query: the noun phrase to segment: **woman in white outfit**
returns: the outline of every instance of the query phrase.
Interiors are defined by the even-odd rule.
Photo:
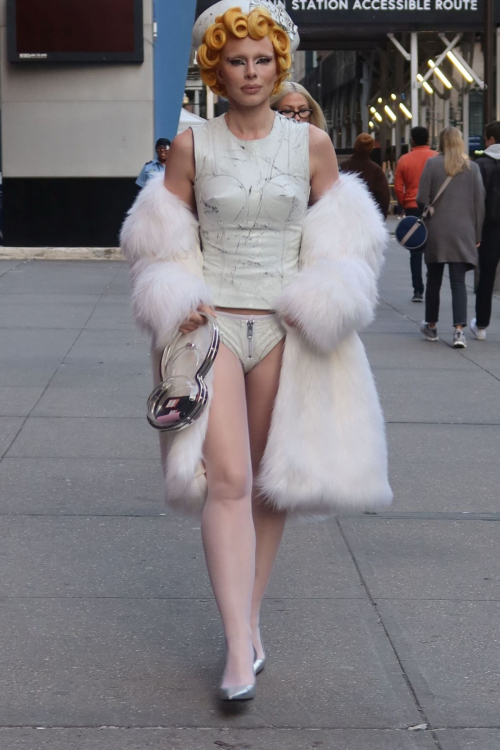
[[[230,112],[174,139],[165,183],[148,184],[131,210],[122,230],[122,247],[132,266],[134,312],[139,324],[151,332],[156,359],[178,330],[189,333],[204,323],[201,311],[215,316],[223,339],[212,373],[210,408],[193,426],[162,441],[167,503],[184,512],[201,513],[202,535],[209,574],[224,626],[227,654],[220,695],[225,700],[247,700],[255,695],[255,674],[263,668],[265,657],[259,626],[261,604],[281,540],[287,516],[326,516],[338,508],[373,508],[390,504],[384,424],[369,365],[356,332],[372,322],[387,232],[365,187],[352,175],[339,180],[335,153],[327,134],[312,126],[300,126],[272,111],[269,104],[291,67],[290,51],[298,46],[297,31],[283,7],[269,2],[221,0],[199,17],[194,34],[202,77],[214,91],[229,98]]]

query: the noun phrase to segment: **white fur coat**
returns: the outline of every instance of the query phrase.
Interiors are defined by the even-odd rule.
[[[388,483],[385,426],[373,378],[358,332],[372,323],[377,300],[377,286],[387,239],[384,223],[364,184],[355,175],[343,174],[335,185],[308,211],[304,224],[299,273],[274,302],[278,313],[294,320],[297,326],[287,333],[278,393],[276,398],[269,437],[259,476],[254,478],[269,503],[296,515],[326,515],[338,509],[373,509],[389,505],[393,497]],[[156,367],[159,352],[172,340],[181,322],[202,303],[211,304],[210,293],[203,279],[197,220],[185,204],[165,189],[161,177],[151,181],[140,194],[123,225],[120,245],[131,266],[134,314],[139,325],[152,333]],[[209,410],[193,426],[172,436],[161,435],[167,504],[183,512],[201,512],[207,489],[201,458]]]

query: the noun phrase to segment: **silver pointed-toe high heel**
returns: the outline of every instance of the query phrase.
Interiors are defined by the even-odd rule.
[[[254,647],[254,660],[253,667],[254,673],[256,676],[262,672],[264,670],[266,662],[266,656],[259,658],[258,659],[256,650]]]
[[[257,658],[257,656],[255,656],[253,667],[255,676],[259,674],[264,670],[266,662],[266,657],[261,658]]]
[[[251,685],[244,685],[229,687],[223,687],[219,688],[219,698],[223,701],[245,701],[255,699],[255,684]]]

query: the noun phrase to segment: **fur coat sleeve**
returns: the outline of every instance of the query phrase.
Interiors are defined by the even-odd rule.
[[[300,259],[301,271],[283,291],[276,302],[276,309],[282,316],[293,320],[310,345],[325,354],[336,349],[340,342],[352,333],[364,329],[373,321],[377,300],[377,284],[383,264],[384,251],[387,243],[387,233],[383,219],[373,199],[359,177],[353,174],[342,174],[334,186],[308,211],[304,225]]]
[[[122,250],[131,267],[133,310],[136,321],[141,328],[146,330],[153,336],[153,344],[156,349],[163,349],[169,344],[177,332],[180,324],[202,304],[211,305],[211,297],[202,275],[202,257],[199,243],[198,222],[189,207],[164,187],[162,174],[149,181],[128,213],[121,231],[120,241]]]

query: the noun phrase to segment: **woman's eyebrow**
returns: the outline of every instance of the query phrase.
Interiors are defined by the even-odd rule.
[[[246,60],[250,57],[246,55],[242,54],[236,54],[231,56],[227,55],[226,58],[229,61],[237,59]],[[253,58],[257,59],[263,57],[272,57],[271,53],[265,52],[253,55],[249,56],[252,58]]]

